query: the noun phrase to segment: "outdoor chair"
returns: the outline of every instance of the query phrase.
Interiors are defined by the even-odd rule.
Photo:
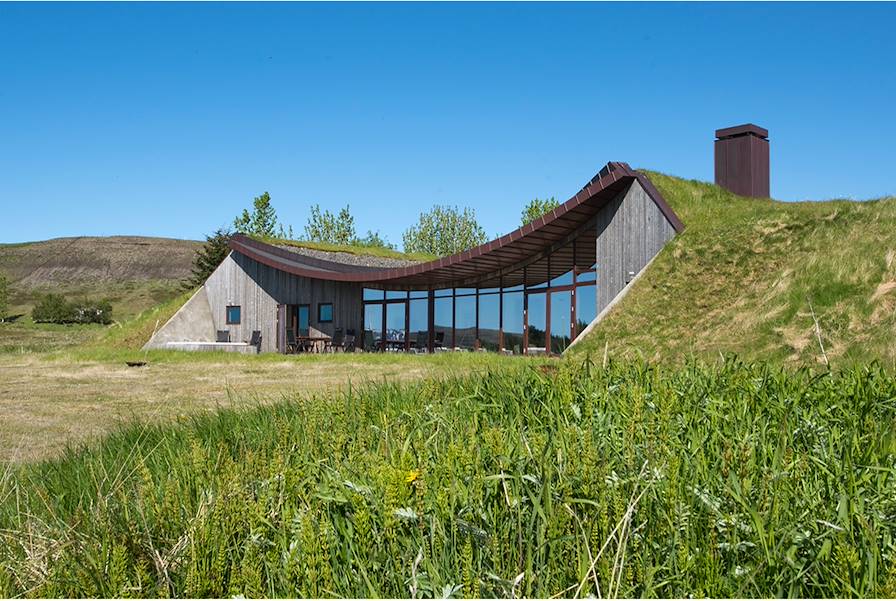
[[[230,334],[229,330],[216,330],[216,343],[230,343]]]
[[[287,354],[294,353],[298,352],[299,348],[294,331],[290,329],[286,329],[286,343],[285,350]]]
[[[367,352],[374,352],[379,349],[375,349],[375,342],[374,335],[372,330],[364,330],[363,346],[363,350]]]
[[[435,334],[434,344],[434,348],[441,349],[445,348],[444,344],[445,332],[443,331],[436,331]]]
[[[249,344],[251,346],[253,346],[260,350],[261,340],[261,331],[252,331],[252,335]]]
[[[345,338],[344,342],[343,347],[344,352],[354,352],[356,344],[356,331],[353,329],[347,329],[345,334]]]
[[[414,348],[418,351],[426,352],[428,348],[428,337],[429,339],[428,331],[418,331],[416,334],[416,339],[415,343]]]
[[[338,349],[342,349],[344,344],[344,334],[342,328],[336,328],[334,335],[330,340],[326,341],[325,350],[334,352]]]

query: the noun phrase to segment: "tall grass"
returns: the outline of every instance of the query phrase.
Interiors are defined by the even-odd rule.
[[[135,427],[113,436],[99,447],[71,453],[62,460],[9,471],[0,486],[0,596],[433,596],[838,596],[896,596],[896,378],[874,366],[831,375],[786,371],[729,360],[723,365],[662,369],[634,363],[597,368],[587,362],[540,365],[404,386],[384,384],[329,397],[198,417],[176,427]]]

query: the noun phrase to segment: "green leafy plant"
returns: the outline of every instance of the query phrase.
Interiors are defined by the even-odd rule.
[[[90,323],[107,324],[112,323],[112,305],[108,300],[94,301],[72,302],[67,301],[64,296],[50,293],[42,297],[32,310],[32,320],[37,323],[47,323],[66,324],[79,323],[86,324]]]
[[[484,230],[477,222],[474,211],[469,208],[460,209],[456,207],[437,205],[431,210],[420,215],[418,224],[406,230],[403,235],[404,252],[420,252],[443,256],[454,254],[478,246],[488,240]]]
[[[278,221],[276,211],[271,202],[271,198],[269,192],[264,192],[263,194],[253,199],[253,208],[251,214],[247,208],[234,221],[233,225],[236,231],[243,234],[267,237],[278,235],[282,237],[292,237],[292,227],[284,228],[283,224]]]
[[[348,205],[344,207],[335,215],[328,210],[321,211],[319,205],[313,205],[310,210],[310,215],[305,230],[305,236],[309,241],[336,244],[352,244],[356,239],[354,219],[350,212]]]
[[[540,199],[536,198],[528,203],[522,212],[521,219],[521,225],[525,225],[537,218],[557,208],[561,204],[553,197],[546,199]]]
[[[229,242],[232,234],[228,229],[220,228],[206,238],[206,242],[196,253],[193,263],[192,274],[185,286],[191,288],[201,286],[230,253]]]

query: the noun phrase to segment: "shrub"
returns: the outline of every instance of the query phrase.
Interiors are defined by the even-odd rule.
[[[111,303],[107,300],[103,300],[96,302],[87,302],[73,305],[74,309],[74,315],[76,323],[91,323],[108,324],[112,322],[112,308]]]
[[[88,301],[77,303],[68,302],[63,295],[51,294],[44,296],[32,310],[32,318],[35,323],[55,323],[59,324],[80,323],[85,324],[90,323],[109,324],[112,320],[112,305],[108,300],[94,301]]]
[[[70,323],[74,321],[74,308],[66,300],[64,296],[50,293],[43,297],[32,310],[32,318],[34,322],[43,323]]]
[[[203,285],[208,278],[226,258],[230,251],[229,242],[232,235],[231,230],[220,228],[210,235],[206,236],[206,241],[202,248],[198,250],[193,262],[192,274],[184,287],[191,289]]]

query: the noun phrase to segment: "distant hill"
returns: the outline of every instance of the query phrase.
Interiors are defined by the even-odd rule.
[[[112,301],[116,318],[127,317],[175,297],[183,280],[189,277],[193,258],[201,243],[187,240],[130,236],[107,237],[75,237],[16,244],[0,244],[0,271],[11,281],[13,313],[27,313],[39,295],[49,292],[57,292],[80,298],[108,298]]]
[[[591,351],[600,361],[606,347],[611,357],[641,356],[651,360],[680,363],[693,356],[714,361],[722,353],[735,352],[746,360],[768,359],[793,365],[823,364],[825,354],[833,366],[877,359],[892,367],[896,357],[896,198],[859,202],[841,200],[792,203],[738,197],[714,185],[648,172],[650,178],[685,223],[685,231],[668,244],[620,302],[575,349],[579,352]]]

